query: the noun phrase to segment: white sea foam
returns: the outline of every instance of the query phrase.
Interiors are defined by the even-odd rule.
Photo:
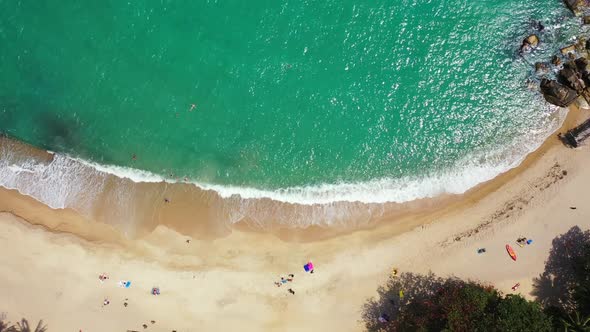
[[[453,169],[420,177],[405,177],[394,179],[385,178],[365,182],[329,184],[271,190],[193,182],[199,188],[216,191],[222,198],[232,198],[253,200],[266,198],[282,202],[308,205],[344,202],[378,203],[393,202],[401,203],[423,198],[429,198],[444,194],[461,194],[480,183],[487,181],[519,165],[529,153],[537,149],[545,138],[558,128],[565,118],[567,110],[561,109],[551,127],[544,130],[530,133],[532,138],[524,139],[506,146],[501,146],[495,151],[479,151],[460,161]],[[101,191],[107,174],[139,183],[177,182],[150,172],[124,167],[100,164],[57,154],[49,164],[31,162],[11,162],[10,152],[3,149],[0,161],[0,185],[21,191],[55,208],[70,207],[69,201],[75,196],[77,203],[91,200],[91,195]],[[87,176],[89,171],[95,174],[91,177]],[[93,179],[93,184],[88,183],[88,179]]]

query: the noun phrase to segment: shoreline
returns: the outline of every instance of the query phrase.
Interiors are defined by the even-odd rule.
[[[232,219],[226,204],[231,204],[231,199],[222,198],[214,192],[193,188],[193,184],[135,183],[128,179],[117,178],[113,175],[100,174],[94,182],[103,182],[102,192],[97,193],[98,197],[87,199],[95,205],[89,213],[83,214],[71,208],[52,209],[32,196],[0,186],[0,211],[15,210],[15,214],[38,225],[44,225],[49,229],[77,234],[87,239],[108,241],[111,237],[117,242],[122,242],[126,239],[140,238],[149,234],[161,224],[189,237],[200,239],[214,239],[228,236],[233,230],[263,234],[270,233],[284,241],[311,242],[328,239],[360,231],[371,231],[384,228],[395,228],[394,234],[399,234],[421,225],[425,219],[446,214],[469,207],[496,190],[523,172],[553,147],[560,143],[556,134],[582,121],[584,109],[572,105],[560,128],[544,141],[538,149],[527,155],[519,165],[489,180],[479,184],[462,194],[444,194],[431,198],[425,198],[403,203],[377,203],[373,204],[340,202],[332,204],[303,206],[264,199],[255,200],[255,209],[269,209],[271,216],[281,213],[290,216],[340,213],[340,225],[310,225],[303,227],[274,223],[261,223],[244,216],[237,222],[226,222]],[[106,213],[112,206],[125,205],[111,200],[121,196],[116,187],[131,188],[131,196],[143,195],[143,199],[126,204],[132,207],[131,217],[137,225],[130,223],[125,225],[113,224],[113,220],[125,220],[125,217],[115,217],[118,211]],[[52,163],[54,155],[8,138],[0,138],[1,143],[22,153],[22,157],[48,163]],[[48,214],[56,216],[62,213],[69,222],[57,224],[43,218],[44,212],[30,215],[29,211],[42,211],[44,206],[53,211]],[[163,197],[170,197],[171,204],[162,203]],[[85,230],[83,224],[90,225],[92,230]]]
[[[553,239],[575,225],[590,229],[590,211],[585,209],[583,191],[590,178],[588,144],[576,149],[564,148],[552,137],[538,153],[502,179],[464,196],[463,200],[431,213],[426,211],[373,227],[313,241],[285,241],[279,234],[233,228],[226,236],[206,239],[190,238],[165,225],[159,225],[140,239],[112,241],[113,227],[89,221],[76,228],[72,224],[80,221],[73,211],[49,209],[31,198],[4,189],[0,190],[0,210],[7,210],[26,218],[22,219],[0,212],[0,242],[11,254],[0,257],[0,275],[6,300],[0,306],[0,313],[5,311],[12,322],[25,316],[31,320],[44,319],[51,331],[70,330],[96,331],[115,330],[141,330],[141,324],[146,323],[154,331],[193,331],[196,325],[201,330],[293,331],[337,329],[343,331],[356,331],[364,329],[359,322],[361,306],[385,280],[393,267],[403,271],[451,276],[482,281],[508,293],[515,282],[521,282],[520,294],[532,298],[533,279],[541,273]],[[519,261],[513,264],[505,254],[504,245],[513,241],[522,234],[535,240],[532,248],[518,249]],[[273,285],[273,280],[288,273],[295,273],[294,296]],[[303,273],[302,264],[312,259],[317,271],[312,275]],[[117,280],[132,280],[131,289],[116,288]],[[106,272],[113,279],[101,285],[96,276]],[[156,298],[148,293],[152,286],[161,287],[162,295]],[[488,247],[485,257],[475,253],[477,247]],[[588,111],[570,114],[573,122]],[[103,298],[109,298],[111,305],[102,307]],[[129,306],[122,306],[126,298]]]
[[[106,231],[94,232],[99,234],[117,229],[126,237],[131,239],[149,234],[159,225],[164,225],[193,238],[210,239],[228,236],[234,230],[249,232],[270,233],[285,241],[311,242],[348,234],[362,230],[374,230],[390,223],[406,231],[421,224],[415,220],[434,214],[447,213],[455,209],[464,208],[468,202],[474,203],[522,172],[558,141],[555,134],[578,122],[583,110],[571,107],[561,127],[543,142],[539,148],[526,156],[518,166],[498,175],[492,179],[479,184],[462,194],[443,194],[430,198],[424,198],[402,203],[380,203],[338,202],[330,204],[301,205],[274,201],[269,199],[244,200],[240,198],[222,198],[215,192],[198,188],[192,184],[184,183],[169,184],[165,183],[138,183],[96,170],[93,174],[84,169],[78,172],[75,182],[82,182],[80,177],[86,171],[90,174],[87,182],[97,184],[93,195],[84,192],[84,188],[78,188],[78,194],[83,198],[64,199],[65,208],[52,209],[67,211],[68,218],[78,215],[81,224],[91,220],[104,224]],[[18,159],[32,158],[43,165],[50,165],[57,156],[5,137],[0,139],[0,147],[5,146],[18,152]],[[332,216],[335,220],[333,225],[314,224],[301,226],[288,221],[302,222],[309,218],[320,220],[326,216]],[[27,207],[15,213],[25,219],[36,219],[27,216]],[[264,218],[260,220],[252,219],[248,211],[253,211]],[[30,195],[22,194],[21,190],[13,190],[20,195],[27,196],[45,206],[46,205]],[[71,196],[66,182],[61,189],[66,196]],[[70,230],[80,228],[72,221],[65,229]],[[0,186],[4,198],[12,190]],[[0,210],[6,210],[10,205],[0,203]],[[171,200],[169,205],[163,200]],[[281,217],[285,217],[286,222],[282,222]],[[77,205],[82,205],[83,212]],[[43,224],[43,220],[36,223]]]

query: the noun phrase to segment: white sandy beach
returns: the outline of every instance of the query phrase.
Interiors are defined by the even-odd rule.
[[[212,240],[191,239],[160,225],[150,235],[138,240],[126,240],[114,231],[93,224],[73,226],[68,220],[71,211],[50,210],[30,198],[3,189],[0,194],[0,231],[0,288],[0,310],[13,322],[23,317],[33,321],[44,319],[50,331],[144,331],[142,324],[148,324],[147,331],[363,331],[360,312],[367,299],[376,295],[376,288],[384,283],[393,266],[403,272],[434,273],[443,276],[453,275],[489,283],[507,294],[514,283],[521,282],[520,293],[530,298],[533,279],[543,272],[552,239],[577,225],[584,230],[590,228],[590,211],[585,201],[587,185],[590,181],[590,145],[571,150],[553,142],[519,170],[494,185],[467,195],[447,208],[423,215],[412,215],[402,220],[393,220],[373,228],[312,242],[283,241],[275,235],[234,229],[230,235]],[[279,288],[272,283],[288,273],[295,273],[294,282]],[[533,244],[520,249],[514,242],[521,235],[534,240]],[[517,250],[518,260],[514,263],[503,248],[508,242]],[[315,274],[305,273],[302,267],[310,258],[316,266]],[[132,284],[128,290],[116,286],[119,280],[130,280]],[[160,287],[162,295],[152,296],[149,290],[154,286]],[[97,277],[104,272],[111,278],[102,284]],[[476,249],[484,246],[488,252],[478,256]],[[293,296],[286,291],[290,286],[296,292]],[[104,298],[110,299],[110,305],[103,306]]]

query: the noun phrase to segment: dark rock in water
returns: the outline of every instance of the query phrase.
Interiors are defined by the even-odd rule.
[[[535,28],[539,31],[544,31],[544,27],[545,28],[541,21],[534,21],[533,25],[534,25]]]
[[[575,63],[577,70],[581,72],[586,71],[588,65],[588,61],[586,58],[582,57],[581,57],[577,59],[576,58]]]
[[[587,40],[585,44],[585,48],[588,50],[590,50],[590,40]]]
[[[584,16],[582,21],[584,25],[590,24],[590,15],[585,15],[587,16]]]
[[[578,95],[576,91],[569,88],[561,84],[554,80],[543,78],[540,85],[540,88],[546,101],[554,105],[562,107],[567,107],[576,99]]]
[[[525,38],[522,43],[520,49],[521,52],[528,52],[537,47],[539,43],[539,39],[537,35],[532,34]]]
[[[552,57],[551,62],[553,64],[556,66],[557,66],[561,65],[561,61],[560,57],[559,57],[556,55]]]
[[[576,47],[577,51],[583,51],[585,47],[586,41],[587,41],[586,38],[582,37],[581,37],[577,39]]]
[[[567,61],[563,66],[563,68],[571,70],[575,72],[577,72],[577,68],[575,62],[576,61]]]
[[[559,71],[559,82],[579,92],[585,89],[585,84],[582,79],[581,74],[577,70],[576,66],[574,62],[569,62],[565,64],[563,69]]]
[[[568,46],[567,46],[560,49],[560,52],[564,55],[568,55],[566,54],[571,53],[575,52],[575,45],[573,44]]]
[[[535,70],[536,74],[541,75],[545,74],[549,72],[549,66],[547,63],[541,62],[536,62],[535,65]]]
[[[537,46],[539,42],[539,37],[533,34],[529,36],[523,41],[525,41],[530,45],[533,47],[535,47]]]

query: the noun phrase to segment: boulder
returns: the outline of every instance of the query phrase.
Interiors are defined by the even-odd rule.
[[[590,15],[585,15],[582,20],[583,24],[585,25],[590,24]]]
[[[576,65],[572,61],[565,64],[563,69],[559,71],[559,82],[576,91],[580,92],[585,89],[585,83],[582,81],[581,76],[577,71]]]
[[[575,52],[575,44],[574,44],[567,46],[560,49],[560,52],[564,55],[568,55],[566,54]]]
[[[531,34],[533,35],[528,36],[523,42],[527,42],[532,47],[537,47],[539,42],[539,39],[537,35]]]
[[[586,71],[588,65],[588,61],[586,58],[582,57],[581,57],[577,59],[576,58],[575,63],[576,68],[579,72],[583,72]]]
[[[533,34],[525,38],[522,42],[520,49],[521,52],[528,52],[537,47],[539,43],[539,37]]]
[[[581,15],[584,10],[584,9],[588,7],[585,0],[563,0],[567,7],[577,16]]]
[[[561,65],[562,61],[561,63],[561,58],[556,55],[552,57],[551,62],[553,65],[557,66]]]
[[[541,62],[536,62],[535,65],[535,70],[536,74],[541,75],[545,74],[549,72],[549,66],[547,63]]]
[[[543,78],[540,85],[540,89],[546,101],[554,105],[562,107],[567,107],[573,102],[574,102],[578,95],[575,91],[561,84],[554,80]]]

